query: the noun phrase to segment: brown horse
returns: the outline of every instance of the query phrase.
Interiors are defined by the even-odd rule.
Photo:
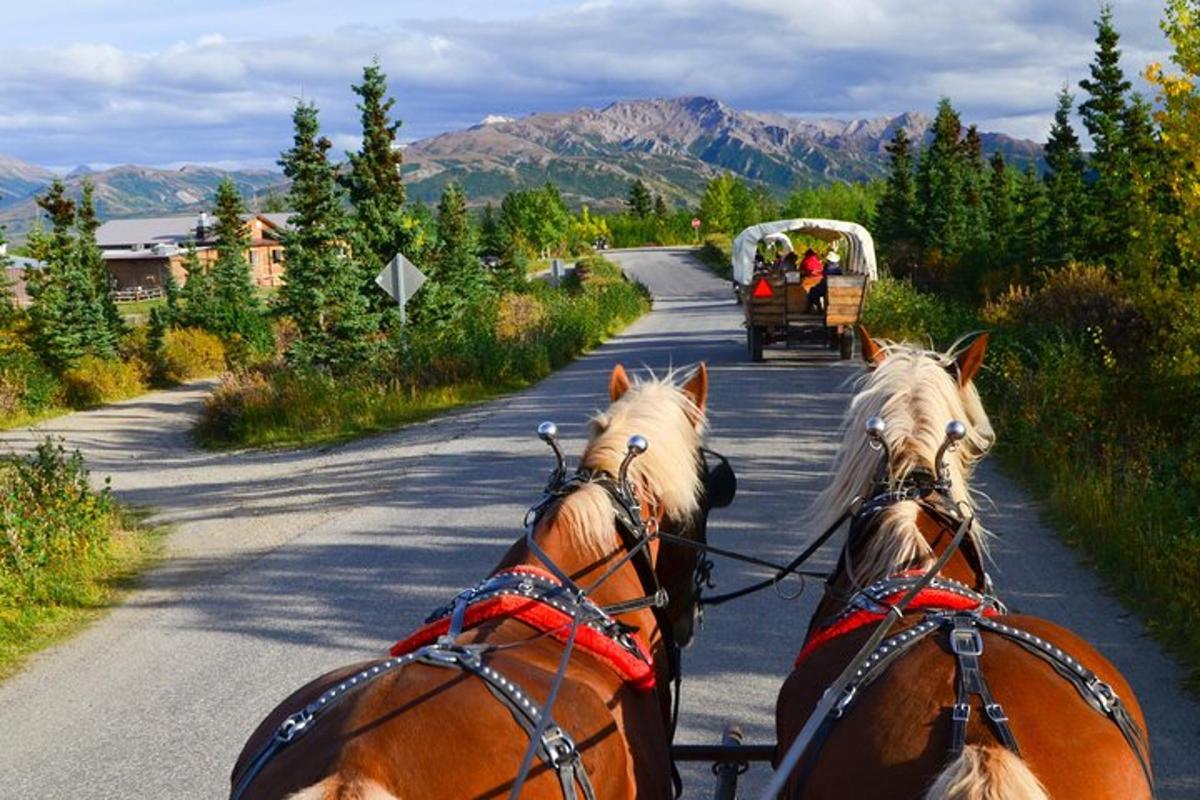
[[[702,540],[708,508],[732,500],[732,473],[713,491],[701,449],[708,376],[702,363],[680,388],[668,380],[632,382],[619,364],[608,382],[612,405],[591,421],[591,437],[574,476],[557,470],[542,502],[531,511],[530,532],[511,547],[491,577],[435,615],[425,627],[392,649],[393,658],[353,665],[322,676],[290,696],[256,728],[234,768],[232,797],[304,800],[367,800],[504,797],[511,793],[524,757],[532,759],[522,798],[667,798],[672,797],[670,691],[673,646],[690,638],[695,600],[695,551],[657,542],[657,528]],[[554,703],[546,708],[561,665],[565,665]],[[650,445],[638,456],[636,443],[626,446],[639,433]],[[628,458],[628,480],[618,480]],[[564,639],[575,642],[564,659]]]
[[[1008,613],[994,596],[986,573],[987,535],[976,523],[968,482],[973,467],[995,438],[972,381],[982,363],[987,339],[985,334],[956,356],[874,341],[860,330],[870,371],[852,403],[832,482],[817,502],[818,523],[834,519],[857,498],[864,498],[851,520],[847,543],[776,707],[779,753],[787,753],[827,688],[855,658],[885,614],[949,548],[961,526],[967,531],[931,584],[915,596],[905,615],[866,661],[813,734],[789,778],[785,796],[796,798],[971,800],[1131,800],[1153,796],[1143,716],[1129,684],[1107,660],[1077,635],[1044,619]],[[948,423],[961,421],[959,446],[948,445]]]

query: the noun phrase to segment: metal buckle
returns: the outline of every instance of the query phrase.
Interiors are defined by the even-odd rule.
[[[952,707],[952,720],[956,722],[960,722],[964,723],[968,721],[970,716],[970,706],[966,703],[955,703]]]
[[[984,705],[984,710],[990,720],[996,723],[1007,722],[1008,718],[1002,707],[998,702]]]
[[[841,696],[831,711],[831,715],[835,718],[841,718],[844,714],[846,709],[853,700],[857,692],[857,685],[851,684],[846,686]]]
[[[274,738],[278,741],[285,744],[290,742],[305,731],[314,718],[313,713],[305,709],[287,717],[277,730]]]
[[[1111,713],[1119,701],[1117,696],[1110,686],[1106,683],[1100,680],[1098,676],[1094,676],[1086,685],[1106,713]]]
[[[575,747],[574,743],[560,727],[555,726],[546,730],[541,737],[541,744],[547,755],[548,760],[553,768],[558,769],[562,764],[575,761],[578,757],[578,752]]]
[[[955,627],[950,634],[950,643],[952,651],[957,655],[972,656],[977,657],[983,653],[983,641],[979,632],[973,628]]]

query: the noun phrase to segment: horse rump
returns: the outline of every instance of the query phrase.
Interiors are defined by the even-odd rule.
[[[924,800],[1050,800],[1040,782],[1021,758],[1005,748],[969,744],[938,776],[926,794]]]

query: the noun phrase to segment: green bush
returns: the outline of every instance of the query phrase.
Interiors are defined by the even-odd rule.
[[[148,371],[145,365],[138,360],[123,361],[88,355],[81,358],[72,366],[64,370],[61,377],[64,399],[73,408],[86,408],[131,397],[146,391],[148,387],[146,382]]]
[[[59,382],[53,373],[19,337],[9,331],[0,331],[0,421],[15,422],[45,412],[55,406],[61,389]]]
[[[697,256],[715,273],[719,276],[728,279],[732,279],[732,242],[729,235],[714,233],[706,236]]]
[[[448,407],[528,385],[604,340],[650,308],[646,289],[625,279],[618,267],[600,258],[587,259],[589,277],[574,288],[552,288],[540,280],[531,283],[523,293],[509,293],[479,303],[455,326],[415,326],[397,331],[378,359],[362,363],[354,375],[334,377],[325,372],[276,366],[238,371],[225,377],[207,403],[196,434],[202,442],[212,445],[252,446],[309,443],[358,435],[417,420]]]
[[[167,332],[159,358],[161,378],[169,383],[177,383],[218,374],[226,369],[226,357],[225,346],[217,336],[200,328],[180,328]]]

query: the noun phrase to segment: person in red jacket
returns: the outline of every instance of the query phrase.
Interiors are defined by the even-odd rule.
[[[805,253],[800,262],[800,270],[804,273],[804,277],[814,277],[818,278],[822,276],[824,271],[824,267],[822,261],[810,247]]]

